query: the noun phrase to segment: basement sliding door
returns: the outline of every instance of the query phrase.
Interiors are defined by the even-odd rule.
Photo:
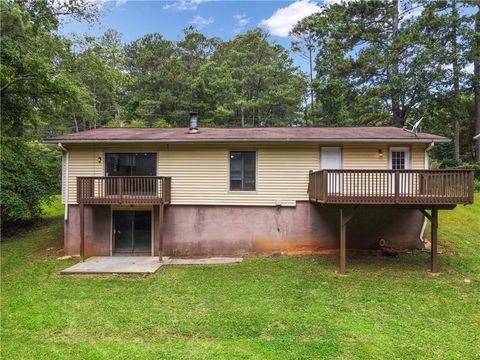
[[[132,211],[114,210],[112,214],[113,220],[113,238],[114,242],[113,247],[113,252],[118,253],[151,253],[152,225],[152,215],[151,211]]]

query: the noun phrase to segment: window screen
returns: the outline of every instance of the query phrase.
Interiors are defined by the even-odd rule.
[[[230,154],[230,191],[254,191],[256,188],[256,153],[253,151],[232,151]]]
[[[156,153],[106,153],[106,176],[156,176]]]

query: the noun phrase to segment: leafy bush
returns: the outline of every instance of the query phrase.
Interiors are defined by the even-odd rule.
[[[147,126],[146,122],[144,120],[140,119],[133,119],[129,121],[125,121],[117,119],[111,119],[106,123],[104,127],[111,128],[118,128],[122,127],[129,128],[146,128]]]
[[[475,173],[474,177],[476,178],[474,179],[480,180],[480,162],[475,162],[477,163],[466,163],[450,167],[448,168],[453,169],[474,169]]]
[[[171,128],[171,124],[165,119],[164,118],[160,118],[156,120],[155,120],[152,125],[153,128]]]
[[[473,169],[474,171],[474,187],[475,191],[480,191],[480,162],[475,162],[477,163],[467,163],[459,164],[452,166],[444,166],[440,168],[457,169]]]
[[[110,119],[104,126],[104,127],[109,128],[117,128],[122,127],[122,124],[120,120],[116,119]]]
[[[132,119],[132,120],[124,126],[127,128],[146,128],[147,126],[146,122],[144,120],[140,119]]]
[[[13,232],[27,225],[41,214],[41,204],[60,192],[61,172],[60,152],[37,142],[28,142],[21,138],[9,137],[3,137],[0,154],[1,158],[1,171],[0,178],[1,190],[0,195],[2,226],[2,233],[5,234]]]

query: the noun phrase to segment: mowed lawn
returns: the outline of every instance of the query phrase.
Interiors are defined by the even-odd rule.
[[[51,208],[42,227],[2,243],[1,263],[1,359],[233,359],[305,359],[322,358],[345,359],[479,359],[480,353],[480,196],[476,196],[476,205],[440,212],[440,245],[446,250],[439,256],[440,276],[434,277],[428,275],[429,257],[427,253],[405,254],[395,258],[365,256],[348,259],[348,277],[336,276],[337,258],[333,256],[263,257],[247,258],[243,263],[221,266],[163,267],[153,276],[122,275],[104,276],[61,276],[59,271],[79,260],[58,260],[56,250],[61,246],[62,230],[61,207]]]

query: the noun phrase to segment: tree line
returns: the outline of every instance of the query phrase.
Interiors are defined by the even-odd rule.
[[[257,28],[228,40],[207,37],[194,27],[186,27],[177,41],[168,40],[159,33],[148,34],[127,44],[122,41],[121,34],[111,28],[101,36],[64,35],[60,30],[64,18],[91,23],[98,22],[100,10],[97,4],[89,0],[65,1],[41,0],[0,0],[1,61],[0,76],[2,162],[1,197],[3,223],[25,221],[39,215],[41,202],[59,191],[59,151],[40,144],[43,137],[103,127],[187,127],[189,111],[199,112],[200,126],[221,127],[386,125],[407,126],[422,118],[422,129],[453,138],[453,144],[435,147],[437,158],[446,165],[472,160],[480,152],[472,137],[480,131],[480,2],[471,0],[357,0],[329,6],[323,11],[299,22],[292,31],[292,48],[288,49],[273,41],[267,32]],[[310,71],[304,72],[292,61],[291,51],[297,51],[310,60]]]
[[[479,142],[475,143],[472,137],[480,132],[480,0],[359,0],[329,6],[324,11],[304,19],[295,26],[291,33],[294,38],[294,50],[306,52],[312,59],[316,75],[309,84],[312,98],[307,115],[313,125],[380,125],[411,126],[422,118],[422,129],[453,138],[452,146],[444,148],[442,158],[451,158],[457,163],[464,161],[480,160]]]
[[[107,126],[185,126],[190,111],[198,111],[202,126],[285,126],[301,121],[306,82],[299,68],[294,65],[288,49],[272,42],[266,32],[256,29],[226,41],[216,38],[208,38],[193,27],[186,28],[178,41],[167,40],[159,33],[148,34],[137,40],[124,44],[119,33],[111,29],[99,37],[87,36],[83,38],[63,36],[59,31],[58,2],[45,1],[23,1],[9,2],[2,0],[2,85],[2,107],[4,131],[9,134],[36,138],[66,132],[73,132]],[[90,22],[96,14],[88,2],[71,2],[76,5],[63,12]]]

